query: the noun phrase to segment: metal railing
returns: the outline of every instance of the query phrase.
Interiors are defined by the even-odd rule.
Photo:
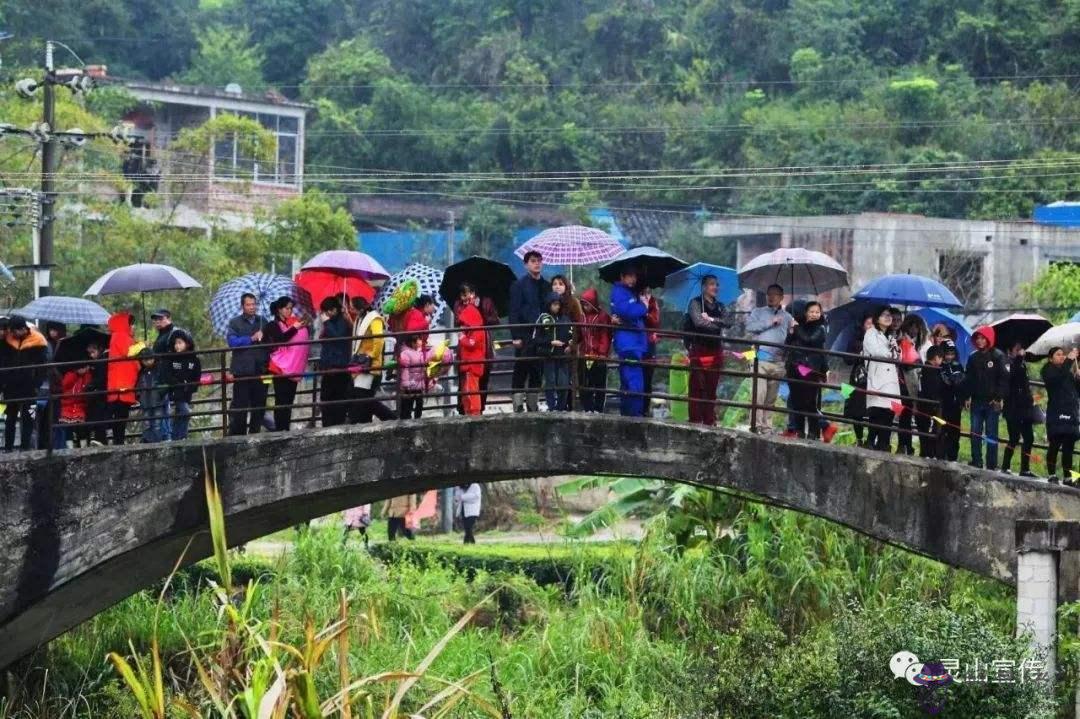
[[[580,409],[583,395],[600,393],[605,408],[612,408],[611,398],[642,398],[647,412],[651,402],[685,402],[689,408],[711,403],[715,409],[736,409],[748,413],[748,430],[760,431],[761,412],[861,427],[937,443],[945,426],[938,401],[900,394],[870,393],[859,387],[853,391],[886,399],[907,411],[932,418],[929,431],[873,422],[867,417],[850,417],[823,409],[820,397],[825,390],[851,391],[850,387],[818,372],[772,375],[762,372],[761,350],[783,353],[792,350],[846,363],[869,362],[895,365],[898,373],[911,366],[897,360],[739,338],[664,329],[633,329],[623,325],[568,324],[575,341],[562,356],[541,356],[528,346],[518,349],[514,358],[497,356],[468,361],[470,367],[484,366],[486,380],[478,390],[466,391],[459,384],[463,363],[456,351],[452,362],[439,365],[439,376],[431,391],[421,394],[422,411],[463,412],[463,397],[480,396],[483,411],[501,411],[515,402],[513,394],[535,392],[537,405],[542,392],[568,393],[569,410]],[[350,337],[261,344],[241,348],[217,347],[189,353],[214,364],[202,369],[199,381],[171,385],[167,390],[188,389],[195,391],[188,408],[189,433],[219,433],[222,437],[240,429],[239,413],[261,412],[296,415],[296,424],[311,427],[328,424],[327,409],[344,409],[346,418],[333,411],[333,423],[396,419],[406,400],[416,400],[416,394],[401,389],[395,351],[385,351],[374,394],[358,392],[351,380],[362,366],[325,367],[318,356],[310,357],[303,375],[297,376],[294,398],[288,403],[238,409],[231,405],[237,383],[292,381],[273,374],[234,377],[229,369],[229,358],[235,351],[269,353],[279,346],[307,346],[311,351],[329,344],[348,345],[350,356],[357,342],[372,337]],[[158,415],[159,408],[127,404],[127,410],[101,417],[99,410],[83,420],[65,421],[59,409],[64,401],[79,400],[95,410],[115,408],[119,393],[137,392],[137,388],[94,389],[69,396],[58,390],[64,372],[106,365],[106,375],[116,363],[139,362],[136,357],[110,357],[22,367],[0,367],[0,386],[7,407],[5,433],[5,441],[21,431],[22,414],[31,409],[39,438],[38,446],[51,452],[75,438],[76,443],[154,439],[153,431],[129,435],[127,427],[177,419]],[[720,340],[723,348],[711,350],[719,368],[703,367],[700,362],[677,363],[671,355],[642,358],[585,355],[581,339],[584,333],[646,333],[657,337],[660,348],[672,340],[703,347]],[[610,375],[626,367],[639,367],[652,373],[713,373],[717,380],[750,380],[749,402],[730,397],[698,397],[654,389],[639,392],[613,385]],[[491,386],[514,374],[507,364],[522,366],[542,365],[532,371],[533,383],[544,364],[566,363],[569,383],[553,387],[509,388]],[[759,390],[765,381],[812,388],[817,396],[813,411],[759,404]],[[488,335],[489,355],[512,344],[506,335],[519,328],[531,333],[535,325],[499,325],[479,327]],[[586,360],[606,363],[603,387],[587,384],[578,366]],[[46,392],[34,381],[28,386],[14,386],[8,381],[28,371],[41,380]],[[455,350],[462,329],[434,328],[428,335],[445,335]],[[385,332],[378,337],[398,343],[417,336],[415,332]],[[958,426],[950,426],[955,438],[973,436]],[[179,356],[171,353],[154,356],[158,365]],[[333,392],[327,390],[326,378],[336,378]]]

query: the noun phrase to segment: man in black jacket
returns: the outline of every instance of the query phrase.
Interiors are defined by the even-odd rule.
[[[972,338],[977,350],[969,357],[966,373],[968,404],[970,411],[971,451],[972,467],[983,468],[982,448],[984,437],[987,445],[986,456],[986,469],[997,470],[998,425],[1004,401],[1009,391],[1009,372],[1008,361],[1002,352],[994,347],[995,334],[993,328],[984,326],[976,329]]]
[[[159,358],[157,365],[160,379],[164,382],[166,369],[169,363],[167,355],[171,354],[174,335],[181,330],[174,325],[171,318],[171,312],[167,309],[162,308],[154,311],[150,316],[151,321],[157,332],[152,348],[155,357]],[[166,440],[170,438],[172,434],[171,416],[172,412],[172,399],[167,393],[164,398],[164,403],[161,424],[161,437]]]
[[[262,420],[265,413],[268,390],[261,377],[267,372],[269,351],[262,346],[264,319],[257,314],[257,298],[252,294],[246,293],[241,297],[242,313],[229,322],[226,338],[229,347],[233,348],[231,366],[233,378],[233,395],[229,431],[229,435],[257,434],[261,430]]]
[[[16,428],[20,434],[20,449],[31,450],[31,439],[34,422],[29,409],[35,405],[40,386],[45,376],[45,365],[47,361],[47,341],[39,331],[29,326],[24,318],[14,315],[10,320],[5,339],[7,356],[5,388],[6,409],[5,426],[5,451],[13,450]]]
[[[523,260],[527,272],[511,286],[509,324],[514,325],[523,325],[510,329],[516,358],[512,376],[513,406],[515,412],[538,410],[538,395],[542,382],[542,364],[535,356],[529,345],[533,325],[545,310],[545,301],[551,290],[550,284],[542,277],[543,257],[538,251],[527,251]]]

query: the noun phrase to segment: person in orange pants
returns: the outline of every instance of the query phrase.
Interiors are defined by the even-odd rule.
[[[484,320],[475,302],[476,294],[475,288],[465,282],[459,291],[461,309],[457,317],[457,322],[463,329],[459,345],[460,372],[462,396],[462,403],[465,415],[478,415],[482,413],[480,390],[480,380],[488,369],[485,361],[487,349],[486,331],[478,328],[484,327]]]

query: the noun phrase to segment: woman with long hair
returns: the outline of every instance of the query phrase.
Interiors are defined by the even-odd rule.
[[[901,388],[903,410],[898,419],[898,452],[914,456],[912,425],[921,434],[920,441],[930,432],[930,417],[915,412],[916,400],[920,396],[921,365],[925,360],[927,350],[932,344],[929,338],[929,331],[923,318],[916,314],[908,314],[899,325],[899,346],[901,358],[905,363],[899,376]]]
[[[899,360],[899,351],[896,338],[890,334],[893,317],[889,307],[882,307],[875,314],[874,326],[865,333],[863,344],[863,356],[867,358],[867,407],[870,426],[868,430],[868,447],[882,451],[890,451],[890,439],[893,416],[892,405],[900,391],[897,366],[891,362],[882,362],[873,360]]]
[[[1047,455],[1047,469],[1050,482],[1057,483],[1056,469],[1059,456],[1061,460],[1062,475],[1066,484],[1073,485],[1077,483],[1071,478],[1074,447],[1080,432],[1080,367],[1077,362],[1079,352],[1075,347],[1067,353],[1060,347],[1051,348],[1048,358],[1041,371],[1041,376],[1046,387],[1048,398],[1046,416],[1046,428],[1049,447]]]

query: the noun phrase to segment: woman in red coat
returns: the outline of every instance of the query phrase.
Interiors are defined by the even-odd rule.
[[[459,343],[460,373],[462,388],[462,401],[465,415],[478,415],[482,413],[480,389],[480,381],[486,372],[487,332],[480,328],[484,326],[484,320],[475,302],[476,293],[474,288],[466,283],[461,286],[460,297],[462,308],[457,318],[458,324],[464,328]]]
[[[132,358],[117,362],[110,362],[106,371],[106,383],[109,418],[113,420],[112,429],[113,444],[123,444],[127,431],[127,421],[131,413],[131,408],[138,400],[135,395],[135,384],[139,377],[139,360],[134,358],[144,346],[142,342],[136,342],[131,330],[135,323],[135,319],[129,312],[118,312],[109,318],[109,359]]]

